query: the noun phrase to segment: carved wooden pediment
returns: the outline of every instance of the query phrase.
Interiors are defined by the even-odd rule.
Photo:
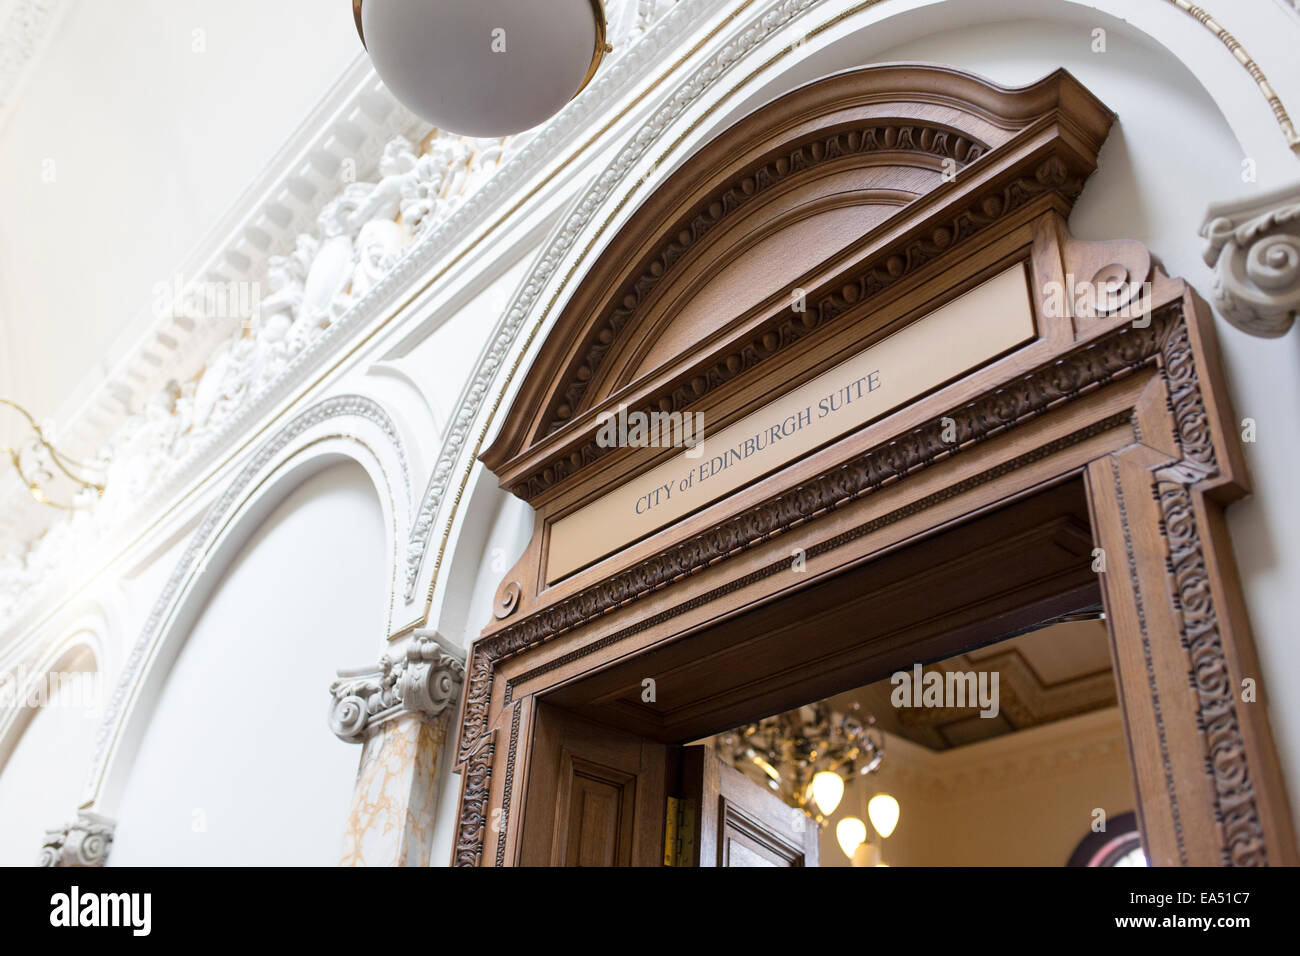
[[[1259,678],[1223,511],[1249,487],[1208,311],[1185,282],[1166,276],[1139,242],[1073,239],[1066,222],[1114,116],[1064,71],[1014,91],[945,68],[892,66],[847,72],[805,86],[752,114],[697,152],[631,215],[565,303],[484,463],[536,510],[532,542],[498,588],[495,615],[469,653],[456,762],[463,775],[456,863],[530,863],[554,848],[537,820],[562,812],[557,708],[664,748],[881,679],[894,668],[968,649],[1102,602],[1134,774],[1144,847],[1156,864],[1293,864],[1297,849],[1262,698],[1239,701],[1236,689]],[[627,412],[699,412],[713,441],[697,464],[683,448],[598,442],[603,417],[625,406]],[[871,383],[871,368],[894,370],[900,391],[762,457],[757,437],[771,427],[771,446],[846,382]],[[1048,533],[1059,513],[1021,512],[1013,535],[1007,510],[1060,492],[1070,500],[1071,545]],[[661,785],[643,748],[638,763],[609,764],[643,796]],[[649,860],[664,832],[657,797],[644,830]],[[751,464],[711,485],[723,452]],[[640,696],[647,676],[672,691],[649,701]]]
[[[804,86],[748,116],[694,155],[640,207],[581,281],[524,382],[511,414],[483,459],[513,493],[536,505],[598,459],[628,451],[601,447],[595,440],[600,413],[624,405],[633,410],[672,412],[716,407],[739,380],[769,363],[796,355],[809,334],[837,321],[855,320],[874,297],[924,273],[928,265],[995,223],[1052,207],[1066,215],[1091,171],[1114,115],[1066,72],[1060,70],[1027,87],[1009,90],[960,71],[932,66],[885,66],[847,71]]]

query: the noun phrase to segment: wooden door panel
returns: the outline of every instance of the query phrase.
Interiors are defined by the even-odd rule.
[[[566,749],[562,759],[560,807],[567,805],[567,827],[558,835],[560,853],[566,866],[629,866],[632,861],[633,831],[635,813],[636,775],[576,757]]]
[[[539,701],[524,810],[519,863],[527,866],[653,866],[662,863],[664,807],[667,799],[666,776],[669,747],[626,732],[602,726]]]
[[[709,747],[695,746],[682,749],[682,802],[693,815],[693,846],[685,865],[731,867],[818,867],[818,826],[808,817],[725,762]]]

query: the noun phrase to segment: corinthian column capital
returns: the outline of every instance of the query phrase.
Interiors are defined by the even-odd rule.
[[[79,811],[76,821],[48,831],[40,854],[39,865],[46,867],[100,867],[105,865],[112,844],[115,827],[114,820],[88,811]]]
[[[1300,183],[1250,198],[1211,204],[1199,234],[1205,239],[1204,260],[1215,271],[1211,292],[1217,309],[1237,328],[1260,337],[1280,337],[1290,329],[1300,308]]]
[[[369,729],[403,714],[418,714],[428,717],[438,716],[455,703],[464,679],[464,654],[435,631],[421,629],[414,632],[402,654],[382,657],[377,668],[354,671],[340,671],[339,679],[331,684],[330,727],[336,735],[347,742],[364,742]]]

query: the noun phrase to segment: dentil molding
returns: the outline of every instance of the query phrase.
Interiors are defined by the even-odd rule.
[[[1200,234],[1206,241],[1204,260],[1214,271],[1211,293],[1217,309],[1237,328],[1260,337],[1279,337],[1290,329],[1300,308],[1300,182],[1250,198],[1210,204]]]
[[[359,743],[378,725],[402,715],[417,714],[427,717],[437,717],[458,701],[465,670],[463,652],[434,630],[417,629],[406,646],[405,652],[395,660],[387,654],[380,659],[378,667],[361,671],[340,671],[340,677],[330,687],[331,698],[329,720],[331,730],[344,741]]]
[[[114,838],[115,822],[109,818],[87,811],[79,811],[76,820],[57,828],[48,830],[39,858],[39,865],[46,867],[100,867],[105,865]]]

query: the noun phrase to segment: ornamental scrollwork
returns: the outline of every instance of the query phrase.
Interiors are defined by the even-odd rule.
[[[382,657],[377,668],[356,672],[344,672],[330,687],[331,697],[329,723],[332,731],[346,742],[362,742],[374,727],[401,714],[420,714],[427,717],[439,716],[457,702],[465,673],[463,658],[458,648],[432,630],[417,630],[402,655],[395,660],[387,655]]]

